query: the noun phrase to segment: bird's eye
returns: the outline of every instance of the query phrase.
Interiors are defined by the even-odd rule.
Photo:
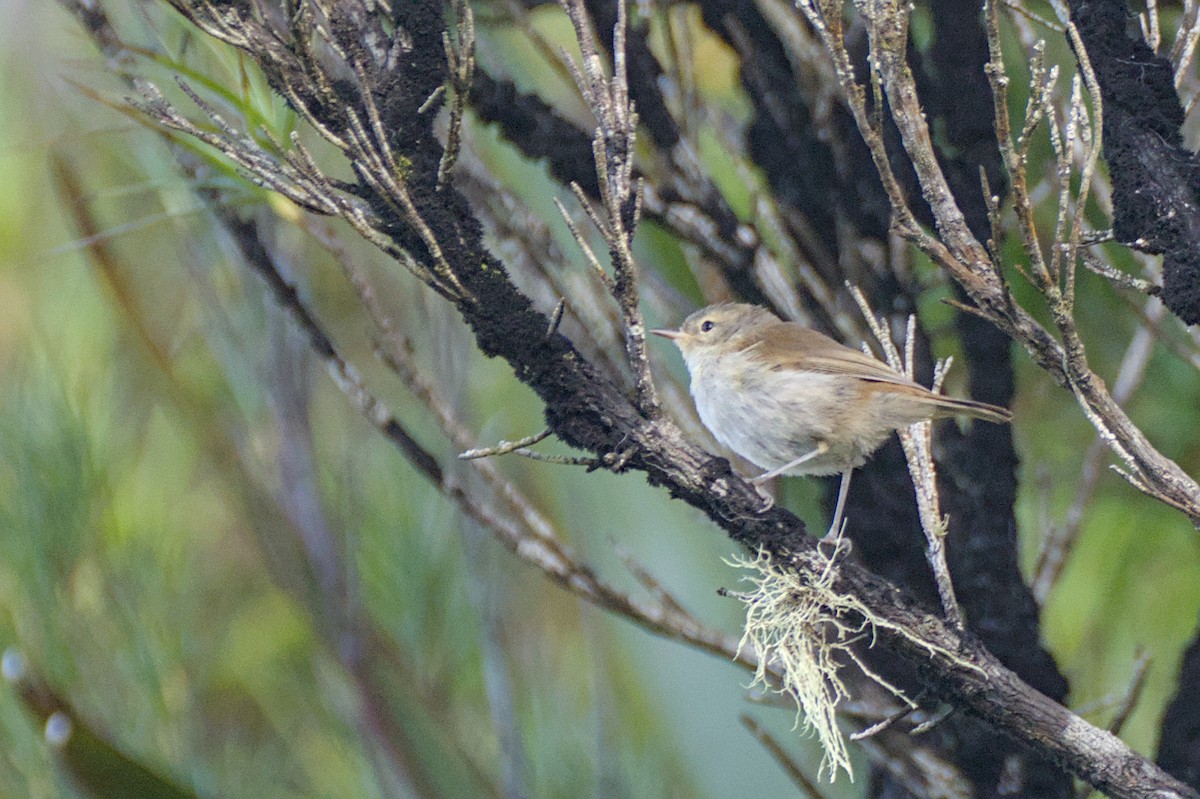
[[[714,322],[710,320],[705,320],[700,326],[701,332],[708,332],[712,330],[714,326]]]

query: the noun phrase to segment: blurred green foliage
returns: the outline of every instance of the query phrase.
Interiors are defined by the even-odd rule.
[[[670,797],[783,795],[790,784],[737,722],[746,676],[731,665],[659,640],[567,596],[463,519],[360,418],[313,363],[254,278],[240,270],[156,134],[76,89],[75,82],[117,104],[126,93],[67,14],[47,3],[0,5],[0,614],[0,647],[13,647],[116,750],[201,797],[490,796],[503,784],[503,737],[493,692],[510,697],[529,795]],[[1125,737],[1149,752],[1180,649],[1192,635],[1200,602],[1200,545],[1185,521],[1108,474],[1089,508],[1081,544],[1045,610],[1046,635],[1081,704],[1123,691],[1138,646],[1154,657],[1149,686]],[[587,564],[636,592],[615,550],[628,551],[702,618],[731,632],[739,628],[740,608],[714,592],[737,579],[720,561],[732,545],[698,515],[640,480],[507,459],[502,468],[545,508]],[[501,365],[480,357],[456,318],[372,250],[343,235],[349,253],[393,289],[383,300],[401,320],[429,369],[450,374],[460,408],[484,443],[540,429],[540,404]],[[295,281],[398,416],[444,464],[455,454],[418,407],[375,366],[358,308],[329,256],[293,223],[293,212],[206,155],[204,181],[234,189],[289,255]],[[1020,528],[1030,563],[1045,529],[1071,501],[1079,458],[1094,435],[1069,396],[1021,358],[1017,432],[1025,466]],[[180,27],[167,11],[114,4],[127,34],[171,57],[143,66],[174,97],[177,72],[221,104],[223,113],[285,139],[295,120],[239,57]],[[87,796],[14,692],[0,690],[0,797]],[[1200,472],[1200,436],[1192,419],[1200,389],[1196,370],[1161,352],[1129,409],[1153,440],[1192,474]],[[541,166],[523,162],[489,129],[471,128],[469,141],[492,170],[553,227],[564,252],[575,253],[550,201],[557,192]],[[1122,299],[1098,279],[1081,278],[1080,319],[1095,362],[1110,379],[1135,322]],[[526,87],[582,114],[564,81],[502,30],[481,42],[481,59],[498,59]],[[735,119],[746,115],[728,52],[701,35],[698,84]],[[695,302],[700,294],[674,238],[647,226],[638,250],[673,289]],[[705,131],[703,154],[735,209],[745,210],[755,189],[713,131]],[[813,773],[818,756],[790,734],[791,712],[753,709]],[[323,530],[338,554],[335,575],[314,574],[301,541]],[[73,205],[96,213],[110,262],[90,257]],[[533,18],[549,39],[566,45],[570,32],[557,11],[541,10]],[[788,501],[810,520],[816,516],[813,488],[788,487]],[[51,162],[79,178],[82,195],[65,197]],[[924,312],[935,329],[949,320],[933,289]],[[327,586],[341,585],[343,603],[331,608]],[[829,795],[854,795],[861,788],[839,783]]]

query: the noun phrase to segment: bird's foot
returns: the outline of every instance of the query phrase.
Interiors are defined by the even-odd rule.
[[[817,543],[818,550],[824,556],[829,549],[828,559],[832,560],[840,556],[849,555],[852,551],[853,545],[850,539],[845,536],[845,519],[839,527],[831,527],[824,536]]]
[[[819,552],[830,560],[840,557],[848,556],[853,550],[853,543],[848,539],[825,536],[817,541],[817,547]]]
[[[763,500],[763,504],[757,512],[759,514],[764,514],[771,510],[775,505],[775,499],[773,495],[761,489],[756,481],[752,480],[750,482],[758,496]]]

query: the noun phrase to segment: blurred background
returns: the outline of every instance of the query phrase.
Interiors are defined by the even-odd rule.
[[[448,502],[348,404],[255,278],[240,266],[158,135],[116,108],[129,93],[73,18],[53,3],[11,0],[0,7],[0,637],[9,682],[0,691],[0,798],[111,796],[289,797],[496,796],[519,784],[531,796],[717,797],[791,795],[794,785],[738,719],[747,713],[781,741],[814,778],[821,755],[793,730],[794,712],[749,701],[746,672],[726,661],[650,635],[568,594],[516,559]],[[1123,737],[1142,752],[1153,752],[1159,720],[1200,611],[1200,542],[1187,522],[1101,467],[1077,547],[1043,609],[1046,642],[1071,682],[1071,704],[1103,719],[1126,689],[1140,652],[1149,658],[1148,684]],[[380,298],[483,446],[540,431],[542,405],[502,364],[483,358],[449,306],[339,227],[311,220],[203,155],[201,182],[236,195],[272,237],[290,275],[376,392],[442,464],[457,454],[421,405],[374,364],[372,340],[335,260],[349,257],[389,289]],[[622,558],[635,560],[702,621],[737,638],[743,611],[717,589],[737,587],[739,573],[724,562],[735,547],[702,516],[631,474],[622,476],[507,457],[496,464],[534,500],[582,561],[631,594],[643,591]],[[1024,472],[1020,508],[1023,560],[1031,571],[1041,542],[1071,504],[1093,431],[1070,397],[1020,355],[1016,431]],[[243,111],[283,140],[296,121],[240,57],[199,37],[155,4],[108,4],[128,42],[172,56],[138,66],[167,91],[175,76],[224,82]],[[1126,407],[1153,442],[1191,474],[1200,473],[1200,372],[1176,353],[1160,347]],[[543,167],[517,156],[490,127],[468,120],[466,148],[549,225],[572,270],[584,268],[550,200],[562,192]],[[1095,276],[1081,275],[1080,321],[1094,364],[1112,381],[1136,321],[1126,302]],[[638,260],[657,265],[657,298],[645,308],[653,325],[670,325],[703,300],[678,242],[658,229],[642,230]],[[480,25],[480,57],[582,117],[566,82],[513,32]],[[733,55],[681,5],[676,24],[692,26],[696,86],[734,122],[747,113]],[[713,130],[700,153],[736,210],[757,190]],[[820,529],[816,486],[792,479],[780,499]],[[556,8],[530,12],[547,40],[568,44],[570,28]],[[674,348],[656,342],[653,355],[683,386],[687,379]],[[932,290],[923,320],[935,332],[950,315]],[[840,779],[825,795],[857,796],[864,786]]]

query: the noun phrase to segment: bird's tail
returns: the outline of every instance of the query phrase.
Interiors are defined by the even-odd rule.
[[[995,405],[969,400],[937,395],[938,410],[933,417],[939,419],[963,415],[999,424],[1012,422],[1012,414],[1009,410]]]

